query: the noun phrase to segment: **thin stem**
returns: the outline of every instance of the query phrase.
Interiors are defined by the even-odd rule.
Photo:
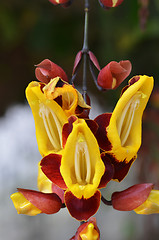
[[[101,199],[104,204],[110,206],[112,205],[112,201],[110,201],[106,200],[102,195]]]
[[[84,34],[83,49],[82,48],[83,56],[83,85],[82,87],[84,100],[86,101],[87,87],[87,65],[88,49],[88,20],[89,4],[89,0],[85,0],[85,8],[84,6],[85,17]]]

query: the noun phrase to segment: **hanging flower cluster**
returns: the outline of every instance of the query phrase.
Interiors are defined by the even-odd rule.
[[[26,89],[26,97],[31,108],[35,123],[36,135],[39,151],[42,157],[38,167],[38,191],[20,188],[17,192],[10,196],[18,213],[32,216],[43,213],[48,214],[53,214],[66,207],[73,218],[84,222],[78,229],[72,240],[100,240],[100,233],[96,223],[96,219],[92,217],[98,210],[101,200],[107,205],[112,205],[113,208],[120,211],[130,211],[134,210],[137,214],[146,214],[159,213],[159,190],[154,190],[154,185],[150,183],[137,184],[122,191],[113,193],[110,201],[106,200],[101,194],[100,189],[106,187],[108,182],[115,180],[120,182],[124,179],[137,156],[138,151],[141,145],[142,127],[142,116],[152,91],[154,82],[153,77],[143,76],[140,75],[132,77],[122,91],[119,99],[112,113],[104,113],[98,116],[94,120],[89,118],[89,114],[91,107],[86,94],[84,96],[75,88],[74,83],[80,63],[83,57],[87,57],[89,61],[89,69],[96,85],[99,90],[115,89],[129,76],[132,67],[129,60],[125,60],[118,62],[112,61],[101,69],[97,59],[93,53],[88,49],[86,41],[82,50],[77,53],[73,69],[72,78],[69,82],[65,71],[59,66],[48,59],[43,60],[40,64],[36,65],[35,74],[38,81],[31,82]],[[124,0],[99,0],[103,7],[115,7],[121,4]],[[65,7],[73,1],[69,0],[48,0],[56,5],[60,4]],[[95,77],[94,67],[100,72]],[[87,13],[89,9],[85,8]]]
[[[127,174],[131,165],[135,160],[141,144],[141,131],[142,115],[147,103],[153,87],[153,78],[146,76],[136,76],[129,80],[129,84],[123,90],[120,98],[112,113],[105,113],[96,117],[94,120],[89,119],[89,114],[90,106],[86,104],[81,94],[73,86],[62,80],[61,75],[67,80],[66,74],[60,67],[48,60],[45,60],[36,67],[36,75],[40,82],[35,81],[30,83],[26,90],[26,95],[34,116],[38,146],[43,159],[39,162],[39,167],[38,186],[40,191],[36,191],[23,189],[18,189],[18,193],[14,193],[11,197],[18,212],[23,214],[34,215],[41,213],[51,214],[57,212],[62,208],[66,206],[72,216],[80,221],[87,221],[99,208],[101,197],[100,189],[105,187],[110,180],[114,179],[121,181]],[[153,184],[140,184],[132,187],[119,193],[117,192],[112,194],[112,205],[115,209],[126,211],[134,210],[138,213],[146,214],[159,211],[158,199],[159,191],[153,189]],[[50,80],[51,76],[55,77]]]

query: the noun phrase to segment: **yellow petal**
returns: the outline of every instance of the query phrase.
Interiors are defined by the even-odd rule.
[[[62,149],[62,129],[63,125],[67,122],[67,117],[65,113],[60,106],[61,105],[58,105],[56,101],[48,99],[45,95],[41,89],[41,84],[37,82],[31,82],[28,86],[26,90],[26,96],[30,106],[31,107],[35,122],[36,134],[39,150],[42,156],[49,154],[50,151],[58,151]]]
[[[111,117],[110,122],[107,128],[107,134],[108,138],[112,145],[112,149],[108,152],[114,156],[119,162],[124,161],[127,163],[136,156],[141,144],[141,135],[142,119],[142,115],[147,103],[153,88],[153,78],[146,76],[139,76],[140,78],[139,80],[130,86],[128,88],[122,95],[117,104],[113,112]]]
[[[149,196],[145,202],[137,208],[134,211],[138,214],[146,214],[146,215],[155,213],[159,213],[159,190],[152,190]]]
[[[79,234],[82,240],[98,240],[99,238],[99,234],[95,229],[93,223],[89,223],[91,224],[87,224],[89,225],[85,228],[83,229],[85,230],[81,231],[81,233]]]
[[[26,214],[24,215],[34,216],[41,213],[41,210],[37,208],[32,204],[24,197],[22,193],[18,192],[13,194],[12,193],[11,198],[16,209],[18,214]]]
[[[73,129],[68,138],[65,147],[62,157],[60,170],[64,180],[69,190],[78,198],[82,198],[82,196],[87,199],[94,195],[97,189],[101,179],[102,175],[104,174],[105,168],[104,164],[100,157],[100,153],[98,144],[93,134],[83,119],[77,119],[73,124]]]
[[[68,117],[74,114],[75,114],[75,110],[77,106],[78,98],[78,96],[75,88],[71,85],[61,80],[58,77],[53,79],[43,88],[45,94],[48,99],[54,99],[60,96],[62,97],[62,109],[63,109],[65,113]],[[63,85],[62,87],[55,87],[58,81],[62,81]]]
[[[48,193],[52,193],[52,183],[46,176],[42,171],[41,168],[40,163],[39,161],[38,168],[38,178],[37,182],[38,188],[40,192]]]

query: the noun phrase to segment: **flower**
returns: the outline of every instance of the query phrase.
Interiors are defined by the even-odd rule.
[[[99,208],[101,195],[98,188],[105,187],[108,181],[110,181],[114,173],[112,164],[105,165],[100,156],[99,148],[96,139],[90,129],[87,125],[84,119],[78,119],[74,117],[74,121],[71,119],[63,128],[63,135],[65,135],[64,139],[67,139],[64,144],[64,148],[60,154],[53,153],[46,156],[42,159],[41,164],[42,170],[45,174],[52,182],[65,191],[64,197],[64,201],[71,215],[75,218],[80,221],[84,220],[88,220]]]
[[[159,213],[159,190],[154,190],[153,188],[153,184],[151,183],[145,183],[143,184],[137,184],[123,191],[119,192],[114,192],[112,195],[112,204],[114,209],[121,211],[130,211],[134,210],[137,214],[147,214]]]
[[[95,120],[99,126],[96,136],[99,145],[103,152],[102,156],[105,158],[109,157],[115,168],[114,179],[121,181],[125,176],[134,160],[136,159],[138,150],[139,150],[141,143],[141,135],[142,119],[142,115],[147,103],[151,93],[153,86],[153,77],[143,76],[138,76],[134,77],[129,81],[129,85],[124,88],[121,96],[112,114],[110,113],[106,113],[98,116]]]
[[[116,7],[120,5],[123,1],[124,0],[99,0],[99,1],[103,6],[104,7],[108,7],[108,8],[112,7]]]
[[[91,217],[88,222],[86,222],[79,226],[79,228],[78,228],[76,233],[75,236],[74,236],[69,240],[99,240],[100,238],[100,232],[97,226],[96,222],[96,218],[92,217]]]
[[[57,194],[53,193],[44,193],[36,191],[24,189],[18,189],[18,192],[11,195],[11,198],[13,202],[15,207],[17,210],[18,214],[24,214],[32,216],[34,216],[41,213],[52,214],[58,212],[62,206],[62,202],[60,198]]]
[[[66,74],[63,69],[56,64],[49,60],[50,59],[47,59],[43,60],[40,64],[36,65],[35,74],[37,79],[42,82],[47,84],[50,80],[56,77],[60,77],[63,80],[67,82],[68,82],[68,79]]]
[[[56,77],[47,84],[42,83],[34,81],[29,84],[26,90],[26,96],[29,104],[32,110],[35,122],[36,134],[39,150],[42,156],[47,155],[50,151],[54,151],[59,152],[62,148],[62,128],[64,124],[68,122],[68,117],[71,115],[76,114],[79,116],[83,114],[83,111],[88,114],[90,107],[85,103],[81,94],[71,85],[63,81],[58,77]]]
[[[102,87],[104,89],[113,89],[117,88],[130,73],[131,71],[132,66],[130,61],[128,60],[124,60],[126,61],[121,61],[118,63],[114,61],[112,61],[102,69],[100,71],[98,75],[97,81],[98,85]]]

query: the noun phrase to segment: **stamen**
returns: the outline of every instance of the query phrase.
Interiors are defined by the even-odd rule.
[[[91,166],[90,157],[87,144],[83,136],[79,136],[77,142],[75,150],[75,173],[78,184],[83,185],[90,183],[91,179]]]
[[[42,117],[45,129],[49,139],[54,149],[57,150],[61,149],[62,145],[62,127],[57,117],[53,111],[50,108],[46,107],[42,104],[40,104],[40,108],[39,113],[40,117]],[[52,120],[52,121],[50,120],[49,115],[51,112]],[[56,133],[57,131],[57,135]]]
[[[130,131],[131,131],[132,126],[135,114],[135,112],[138,107],[140,102],[140,98],[142,97],[142,92],[140,91],[138,91],[129,101],[127,104],[124,108],[122,112],[118,123],[117,124],[118,133],[121,140],[121,146],[124,146],[128,139]]]

